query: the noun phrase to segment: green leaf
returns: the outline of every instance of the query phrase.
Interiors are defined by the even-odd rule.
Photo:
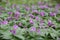
[[[54,38],[58,36],[57,35],[53,33],[50,33],[51,37],[54,39],[56,39]]]
[[[2,33],[3,35],[2,34],[3,39],[11,39],[12,37],[11,33],[8,31],[6,31]]]

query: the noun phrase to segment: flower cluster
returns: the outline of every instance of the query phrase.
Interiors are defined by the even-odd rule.
[[[13,4],[12,6],[9,7],[8,5],[7,6],[5,6],[5,8],[3,8],[2,6],[0,8],[1,11],[0,11],[0,31],[1,33],[0,34],[2,34],[4,37],[3,38],[8,37],[7,39],[15,40],[16,37],[16,40],[19,40],[22,39],[22,40],[43,40],[44,39],[45,40],[46,39],[46,40],[55,40],[55,38],[60,37],[60,35],[58,35],[60,32],[58,30],[60,30],[59,26],[60,27],[59,23],[60,24],[60,12],[59,11],[60,11],[60,5],[54,4],[54,5],[51,4],[52,5],[49,4],[44,2],[38,2],[36,5],[35,4],[32,4],[32,5],[24,5],[23,3],[22,5]],[[11,39],[10,36],[14,38]],[[50,37],[52,37],[51,39]],[[7,34],[9,34],[7,35]],[[56,34],[54,35],[54,34]],[[58,29],[59,28],[59,29]],[[5,32],[4,32],[5,31]],[[6,35],[6,36],[5,35]],[[56,36],[57,35],[57,36]],[[2,36],[1,36],[2,37]],[[47,38],[47,39],[46,38]]]

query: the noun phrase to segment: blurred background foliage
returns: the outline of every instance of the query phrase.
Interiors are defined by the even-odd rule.
[[[2,5],[6,6],[4,5],[9,2],[11,4],[26,4],[30,5],[33,4],[37,4],[37,2],[42,1],[44,1],[50,3],[54,3],[55,2],[60,3],[60,1],[58,0],[0,0],[0,5],[4,4]]]

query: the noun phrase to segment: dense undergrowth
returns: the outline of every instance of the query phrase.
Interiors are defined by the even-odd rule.
[[[9,1],[7,0],[8,1],[2,0],[4,1],[0,2],[0,40],[60,40],[60,4],[55,2],[52,3],[47,0],[43,1],[37,0],[31,1],[33,0],[27,1],[29,0],[25,1],[27,0],[16,0],[18,1],[12,0],[14,1],[10,0]]]

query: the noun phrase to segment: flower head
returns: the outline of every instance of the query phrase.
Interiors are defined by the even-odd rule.
[[[37,15],[36,18],[37,22],[39,19],[39,17]]]
[[[41,2],[38,2],[38,5],[43,5],[45,3]]]
[[[45,12],[40,12],[40,14],[42,17],[45,16]]]
[[[51,20],[48,20],[48,26],[52,26],[53,24]]]
[[[7,23],[8,25],[8,21],[4,20],[3,22],[2,20],[2,24],[6,25]]]
[[[46,5],[40,5],[39,8],[44,9],[49,7]]]
[[[39,8],[44,9],[46,8],[42,5],[40,6],[39,7]]]
[[[20,15],[20,12],[16,11],[14,15],[15,19],[19,20],[18,19]]]
[[[36,10],[32,10],[32,13],[37,13],[38,15],[38,11]]]
[[[9,21],[13,19],[12,17],[8,17],[7,20]]]
[[[16,25],[13,25],[13,28],[16,29],[18,28],[18,25],[14,24]]]
[[[20,6],[18,4],[16,7],[17,12],[18,11],[20,11]]]
[[[56,13],[54,12],[50,12],[50,16],[56,16]]]
[[[30,6],[32,7],[32,10],[34,10],[38,7],[35,5]]]
[[[15,35],[16,33],[16,31],[14,30],[10,30],[11,33]]]
[[[54,7],[57,9],[59,9],[60,8],[60,4],[58,4]]]
[[[30,7],[28,7],[24,8],[28,11],[30,10]]]
[[[19,26],[22,26],[22,23],[19,23]]]
[[[35,31],[39,34],[40,33],[40,29],[38,29]]]
[[[8,12],[9,15],[12,15],[12,12]]]
[[[42,19],[41,18],[40,23],[44,23],[44,20]]]
[[[31,18],[35,18],[35,16],[31,14],[29,15]]]
[[[36,27],[31,27],[31,30],[29,31],[36,31]]]
[[[0,12],[0,16],[2,13],[3,12]]]
[[[5,11],[5,7],[4,9],[1,5],[0,7],[0,11],[1,10]]]
[[[29,22],[32,24],[34,23],[32,19],[31,18]]]
[[[44,20],[42,18],[40,21],[40,24],[38,25],[43,26],[44,24]]]

